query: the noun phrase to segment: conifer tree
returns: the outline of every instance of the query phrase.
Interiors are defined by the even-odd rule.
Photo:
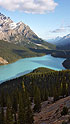
[[[2,106],[1,108],[0,117],[0,124],[5,124],[4,110]]]
[[[24,93],[24,101],[25,113],[25,124],[33,124],[33,114],[31,108],[31,104],[29,98],[28,92],[25,90]]]
[[[20,91],[19,100],[19,105],[18,118],[18,124],[33,124],[33,116],[31,108],[31,106],[28,93],[26,90],[25,85],[24,87],[24,83],[22,83],[22,90]]]
[[[25,122],[25,113],[23,101],[21,92],[20,94],[19,92],[19,103],[18,116],[18,124],[24,124]]]
[[[41,97],[39,88],[36,86],[35,87],[34,100],[34,105],[35,103],[34,110],[35,112],[39,112],[41,109]]]
[[[13,118],[12,107],[10,97],[8,96],[7,100],[7,104],[6,117],[6,124],[13,124]]]

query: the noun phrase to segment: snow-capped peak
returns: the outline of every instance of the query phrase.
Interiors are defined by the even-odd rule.
[[[66,35],[64,39],[66,39],[70,38],[70,34],[67,35],[67,37]]]

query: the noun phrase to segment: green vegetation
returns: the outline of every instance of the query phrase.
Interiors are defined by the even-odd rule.
[[[32,71],[34,72],[31,73],[41,73],[50,72],[54,72],[54,70],[42,67],[38,68]]]
[[[41,108],[41,103],[40,105],[41,101],[41,96],[39,88],[36,86],[34,88],[34,104],[35,104],[34,108],[34,112],[39,112]]]
[[[9,95],[10,94],[6,94],[6,98],[4,98],[5,93],[4,95],[2,94],[3,92],[0,94],[0,96],[4,96],[2,97],[5,99],[1,99],[3,98],[1,97],[0,102],[1,100],[0,109],[0,124],[33,124],[33,114],[31,108],[31,104],[30,100],[29,95],[26,89],[24,89],[21,85],[21,90],[18,89],[18,88]],[[4,105],[2,104],[3,102],[4,104]]]
[[[45,54],[40,54],[33,52],[27,48],[23,46],[18,45],[9,43],[4,41],[0,41],[0,57],[4,57],[2,58],[5,59],[10,63],[11,62],[13,62],[19,59],[27,57],[38,56],[43,55]]]
[[[66,95],[67,97],[70,93],[69,89],[70,87],[70,72],[69,70],[61,71],[54,71],[50,69],[40,68],[33,71],[33,72],[28,74],[16,79],[11,80],[1,84],[0,87],[0,92],[3,88],[4,92],[8,92],[10,93],[18,87],[20,90],[21,88],[21,84],[23,80],[25,85],[27,89],[27,90],[32,98],[33,96],[34,98],[35,89],[38,89],[34,87],[38,87],[38,88],[40,92],[41,99],[42,101],[47,100],[48,96],[53,96],[54,98],[54,100],[56,100],[60,99],[60,96],[64,97]]]
[[[67,115],[68,113],[68,108],[67,107],[63,107],[63,109],[61,113],[61,115]]]
[[[63,121],[62,124],[67,124],[67,122]]]

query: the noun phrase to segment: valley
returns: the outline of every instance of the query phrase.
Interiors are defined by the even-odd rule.
[[[70,124],[70,15],[70,0],[35,0],[0,0],[0,124]]]
[[[67,35],[66,37],[60,38],[62,39],[58,38],[55,39],[61,39],[57,41],[55,45],[55,42],[54,45],[45,41],[40,38],[31,30],[29,26],[26,25],[22,22],[20,22],[16,23],[9,18],[4,15],[0,13],[0,36],[1,34],[0,41],[0,57],[1,57],[7,61],[7,65],[8,63],[12,63],[20,59],[30,57],[41,56],[49,54],[51,54],[53,57],[66,58],[66,59],[70,57],[69,44],[68,45],[69,39],[69,35]],[[65,47],[60,44],[61,41],[64,42],[62,41],[67,42],[64,40],[68,40],[67,45],[65,44],[64,43]],[[69,69],[69,65],[68,67],[63,64],[64,67],[68,69]],[[59,44],[57,43],[58,41],[59,43]]]

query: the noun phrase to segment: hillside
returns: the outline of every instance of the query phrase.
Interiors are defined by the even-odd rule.
[[[23,46],[18,45],[9,43],[1,40],[0,43],[0,57],[1,57],[6,60],[10,63],[11,62],[13,62],[19,59],[27,57],[31,57],[44,55],[44,53],[40,53],[34,52],[27,48]]]
[[[7,109],[5,109],[7,106],[7,102],[9,101],[9,97],[10,99],[11,104],[9,103],[12,110],[13,110],[15,110],[15,113],[14,115],[14,111],[13,111],[13,115],[16,117],[15,115],[16,114],[19,115],[18,110],[18,105],[19,103],[20,107],[19,110],[23,110],[23,107],[20,105],[24,105],[20,103],[22,103],[24,102],[26,108],[28,106],[28,109],[25,109],[25,112],[28,112],[27,116],[24,117],[28,117],[28,118],[32,116],[32,112],[31,112],[32,109],[33,112],[34,124],[61,124],[63,121],[68,123],[67,124],[68,124],[70,123],[70,88],[70,72],[69,70],[63,71],[54,71],[49,69],[43,68],[39,68],[33,71],[33,72],[18,78],[9,81],[3,82],[5,83],[0,84],[0,105],[2,104],[5,110]],[[65,109],[68,111],[64,111],[63,115],[60,113],[62,112],[64,107],[68,107]],[[30,110],[29,106],[30,104],[27,103],[31,103],[31,110]],[[53,98],[53,101],[51,102],[50,98]],[[17,118],[17,121],[15,118],[15,122],[17,122],[19,118]],[[29,97],[30,102],[28,102],[28,95]],[[19,102],[20,98],[22,98],[22,101]],[[21,111],[21,112],[23,116],[23,111]],[[34,106],[36,106],[35,110],[34,107]],[[66,124],[65,122],[63,124]],[[21,97],[22,96],[24,97]],[[16,109],[15,108],[16,106]],[[23,121],[23,118],[22,119]]]
[[[30,86],[31,88],[31,82],[35,85],[37,85],[43,93],[44,89],[48,90],[48,91],[52,96],[56,94],[53,93],[56,92],[56,88],[58,92],[57,91],[58,95],[62,92],[60,91],[62,83],[64,86],[64,88],[66,88],[65,84],[67,83],[68,86],[70,86],[70,77],[69,79],[70,75],[70,71],[69,70],[61,71],[55,71],[50,69],[44,68],[39,68],[37,69],[36,69],[32,72],[23,76],[12,80],[6,81],[6,82],[1,84],[0,86],[0,90],[3,89],[5,91],[11,92],[11,91],[16,89],[16,87],[21,87],[22,81],[24,81],[25,86],[28,87],[28,90],[31,89],[33,92],[33,89],[29,88]],[[67,92],[67,94],[70,94],[69,88],[68,87],[67,91],[65,90],[63,94],[65,94],[65,92]]]
[[[28,48],[23,45],[21,47],[21,45],[9,43],[2,40],[0,40],[0,57],[1,57],[7,61],[9,63],[14,62],[19,59],[23,58],[32,57],[40,56],[48,54],[51,54],[54,50],[49,49],[49,50],[44,48],[40,46],[37,46],[35,50],[34,46],[31,46],[31,48]]]

